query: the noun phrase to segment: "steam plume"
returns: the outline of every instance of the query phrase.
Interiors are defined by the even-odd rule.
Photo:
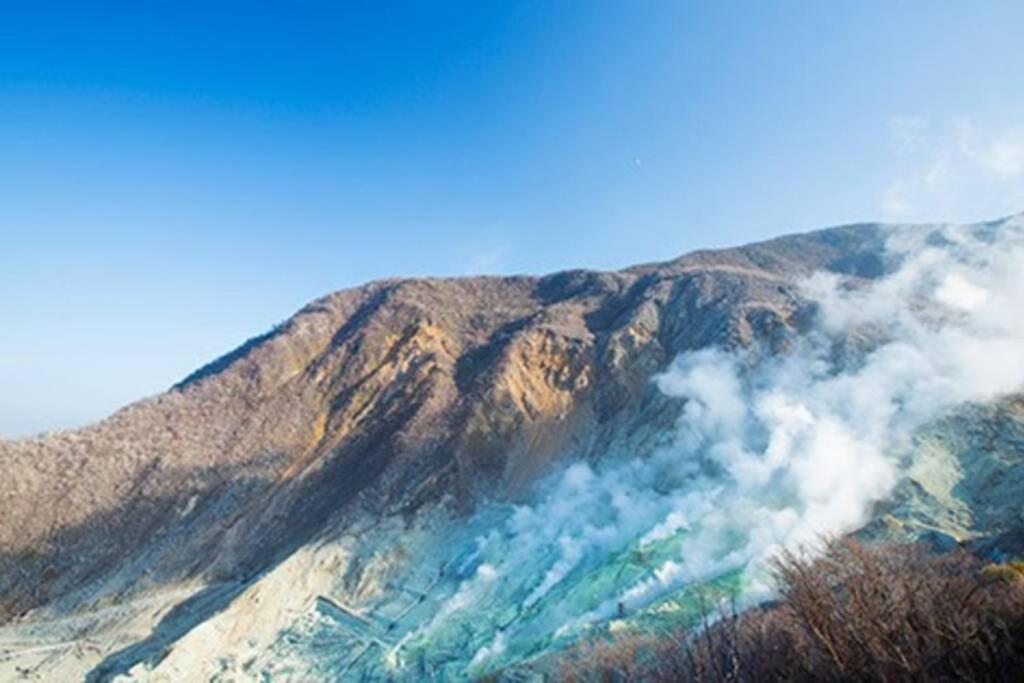
[[[479,561],[488,563],[489,580],[475,578],[455,595],[461,607],[472,601],[465,591],[484,590],[516,595],[530,618],[521,619],[476,654],[474,664],[514,648],[515,640],[565,633],[623,610],[643,608],[676,589],[741,569],[748,598],[755,599],[771,589],[762,579],[764,562],[781,549],[813,545],[822,535],[850,532],[867,522],[873,506],[890,495],[913,456],[913,434],[960,404],[994,399],[1024,386],[1024,227],[1019,219],[974,228],[906,229],[892,232],[886,258],[896,265],[890,274],[871,283],[820,272],[803,284],[803,296],[818,307],[812,330],[793,337],[788,352],[769,357],[756,348],[738,351],[707,349],[682,355],[655,381],[665,394],[685,402],[670,445],[646,457],[594,466],[579,462],[568,467],[536,505],[516,508],[503,526],[479,538]],[[672,538],[679,539],[678,548],[643,575],[605,595],[584,595],[570,589],[571,579],[631,548],[642,553]]]

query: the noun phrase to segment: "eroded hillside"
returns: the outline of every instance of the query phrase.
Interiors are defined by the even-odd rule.
[[[2,519],[0,526],[0,618],[9,624],[0,641],[0,670],[36,676],[146,677],[154,665],[174,677],[274,674],[284,679],[352,672],[368,678],[392,676],[387,652],[456,678],[466,671],[467,659],[512,647],[493,634],[522,630],[515,656],[532,657],[558,640],[550,627],[570,609],[590,610],[676,553],[681,539],[672,532],[642,552],[627,543],[542,602],[532,574],[490,595],[486,567],[516,555],[516,542],[505,539],[483,551],[473,539],[511,522],[498,508],[531,499],[535,483],[571,462],[598,464],[658,452],[675,429],[686,403],[651,380],[682,354],[714,347],[769,359],[799,343],[818,311],[804,284],[813,273],[836,273],[852,291],[892,271],[895,264],[883,245],[894,229],[864,225],[831,229],[614,272],[570,271],[549,276],[384,281],[325,296],[274,329],[190,376],[166,393],[127,407],[101,423],[79,430],[0,444]],[[894,497],[890,526],[931,527],[963,535],[1012,532],[1011,513],[987,509],[984,493],[1019,478],[1018,418],[1001,414],[989,459],[963,459],[979,441],[970,428],[937,430],[923,442],[936,456]],[[437,617],[470,584],[487,596],[465,623]],[[879,343],[886,331],[859,328],[846,331],[833,352],[854,356]]]

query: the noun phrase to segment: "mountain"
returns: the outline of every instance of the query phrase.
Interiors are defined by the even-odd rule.
[[[971,345],[981,324],[995,325],[999,354],[1016,350],[1016,331],[982,316],[1004,292],[986,278],[1019,246],[1019,217],[973,226],[845,226],[611,272],[571,271],[540,277],[386,280],[328,295],[169,389],[83,429],[0,443],[0,679],[205,679],[259,680],[464,678],[501,666],[526,666],[509,676],[541,675],[528,664],[584,633],[615,623],[654,623],[674,607],[685,612],[685,584],[743,584],[742,570],[758,556],[745,540],[736,559],[682,580],[664,578],[677,555],[697,557],[695,525],[670,525],[671,515],[744,497],[694,499],[696,490],[789,491],[799,500],[763,508],[834,522],[827,530],[924,537],[936,543],[972,542],[995,553],[1016,550],[1022,515],[1013,493],[1024,481],[1024,402],[1015,397],[1016,360],[989,377],[973,364],[989,347]],[[891,485],[855,489],[847,513],[820,501],[781,465],[750,485],[722,445],[771,455],[780,417],[743,416],[742,435],[728,441],[691,427],[732,399],[702,377],[725,362],[758,406],[772,398],[762,385],[788,387],[794,373],[775,370],[785,357],[832,363],[854,401],[874,361],[905,346],[945,348],[946,337],[961,339],[970,359],[931,358],[953,383],[978,376],[978,388],[967,393],[922,382],[940,370],[907,375],[918,355],[893,365],[865,405],[892,404],[899,418],[882,417],[886,435],[866,435],[851,458],[897,453],[876,478]],[[951,253],[961,280],[944,280],[927,293],[890,287],[913,274],[924,283],[935,279],[916,253]],[[908,302],[899,317],[849,318],[896,298]],[[807,383],[829,408],[839,404],[817,374]],[[682,473],[680,453],[698,450],[711,456]],[[549,539],[531,525],[565,518]],[[665,587],[642,599],[637,590],[654,582]],[[829,322],[832,309],[847,311],[841,325]],[[927,320],[905,325],[906,310]],[[648,461],[668,467],[651,476]],[[599,502],[581,493],[601,490]]]

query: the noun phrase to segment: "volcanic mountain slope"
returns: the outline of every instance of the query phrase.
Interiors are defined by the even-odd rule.
[[[161,670],[173,677],[266,676],[287,679],[313,675],[384,677],[380,669],[346,660],[319,671],[279,663],[298,656],[291,645],[309,636],[310,598],[316,596],[315,618],[343,621],[354,635],[342,649],[399,651],[404,643],[426,642],[425,617],[408,629],[405,615],[434,600],[431,592],[474,556],[464,543],[488,527],[477,511],[496,501],[528,501],[535,482],[570,462],[597,462],[620,454],[643,455],[662,446],[684,406],[650,382],[680,354],[709,347],[753,349],[766,357],[784,350],[807,328],[816,308],[800,287],[815,272],[840,273],[850,288],[883,276],[894,267],[884,247],[894,228],[859,224],[793,236],[740,248],[692,253],[677,260],[614,272],[571,271],[544,277],[390,280],[332,294],[312,303],[278,327],[198,371],[162,395],[136,403],[91,427],[0,444],[0,622],[0,677],[144,677]],[[951,492],[964,444],[954,444],[921,485],[893,503],[908,509]],[[375,610],[354,610],[320,594],[340,584],[350,602],[377,600]],[[1011,453],[1017,448],[1016,413],[998,423]],[[970,528],[970,511],[961,511],[958,528]]]
[[[164,580],[212,570],[227,575],[248,571],[315,534],[333,512],[356,501],[383,511],[409,511],[448,492],[465,502],[480,492],[511,495],[558,457],[601,449],[622,430],[624,418],[651,397],[647,380],[678,352],[717,343],[744,344],[795,322],[800,305],[791,283],[819,267],[875,271],[878,230],[864,225],[785,239],[742,249],[694,254],[672,262],[614,273],[568,272],[542,278],[488,278],[384,281],[330,295],[311,304],[283,324],[197,372],[163,395],[132,405],[99,424],[81,430],[2,444],[4,521],[0,529],[6,611],[12,614],[72,595],[75,588],[121,566],[132,554],[185,525],[189,531],[171,556],[146,564],[147,580]]]

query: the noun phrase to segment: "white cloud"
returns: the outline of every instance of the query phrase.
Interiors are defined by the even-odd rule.
[[[994,136],[986,136],[969,119],[958,122],[958,129],[960,136],[960,148],[964,156],[972,160],[980,167],[999,177],[1012,177],[1021,175],[1024,170],[1024,128],[1013,129],[1001,132]]]
[[[965,117],[936,124],[922,116],[900,116],[888,122],[892,167],[890,179],[879,201],[885,220],[908,222],[958,221],[967,222],[1006,215],[1024,210],[1024,123],[999,126],[983,124]]]
[[[494,247],[480,250],[470,255],[463,270],[463,274],[468,276],[485,275],[492,275],[497,273],[504,266],[507,259],[507,249],[503,247]]]

